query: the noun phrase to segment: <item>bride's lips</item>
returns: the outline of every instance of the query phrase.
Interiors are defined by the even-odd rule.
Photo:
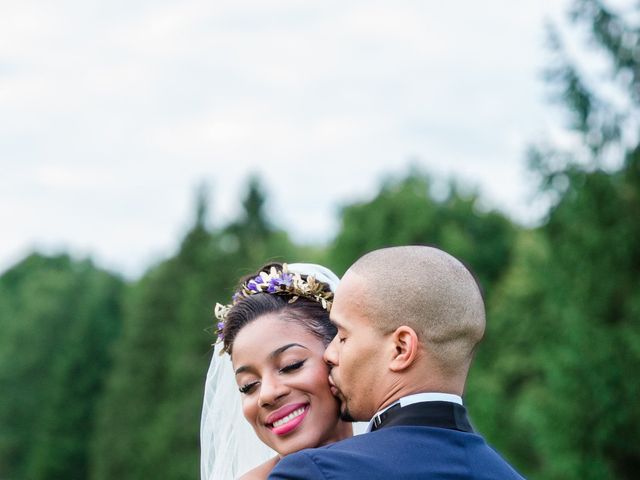
[[[271,431],[277,435],[284,435],[290,432],[299,426],[307,415],[309,408],[309,403],[297,403],[287,405],[270,414],[266,419],[266,425]]]

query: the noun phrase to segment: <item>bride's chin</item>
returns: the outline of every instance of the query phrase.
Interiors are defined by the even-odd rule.
[[[280,455],[283,456],[308,448],[313,448],[321,446],[313,434],[307,431],[301,429],[296,431],[284,438],[280,437],[275,438],[273,443],[266,443]]]
[[[307,421],[314,418],[308,418],[292,431],[285,435],[277,435],[272,430],[265,426],[267,434],[262,440],[271,448],[276,451],[279,455],[283,456],[308,448],[314,448],[324,446],[351,437],[353,433],[351,422],[346,422],[338,419],[336,411],[336,422],[327,430],[327,425],[323,423],[323,428],[317,428],[319,424]]]

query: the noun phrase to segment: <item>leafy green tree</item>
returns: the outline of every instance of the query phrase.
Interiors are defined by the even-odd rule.
[[[0,477],[21,479],[86,478],[88,467],[88,444],[94,429],[93,412],[103,386],[103,381],[110,364],[110,347],[120,332],[122,280],[96,268],[88,261],[76,262],[65,255],[50,257],[33,254],[0,276],[0,376]]]
[[[640,433],[640,409],[636,400],[640,394],[640,384],[635,373],[640,366],[639,292],[640,250],[635,239],[640,235],[638,220],[640,212],[640,156],[637,150],[630,153],[624,168],[616,173],[572,171],[569,187],[543,227],[536,231],[524,233],[518,241],[513,263],[496,290],[489,308],[488,332],[479,353],[469,387],[469,401],[473,406],[478,427],[502,451],[530,476],[545,479],[634,478],[640,457],[634,441]]]
[[[553,316],[543,314],[541,306],[548,299],[547,282],[550,276],[547,272],[550,262],[551,248],[542,231],[525,231],[517,236],[512,261],[500,282],[494,288],[494,292],[487,306],[487,330],[479,348],[469,376],[465,397],[475,426],[495,447],[521,471],[528,476],[539,470],[545,456],[536,447],[537,441],[546,442],[540,429],[541,419],[547,412],[539,405],[548,393],[544,387],[544,374],[542,366],[545,360],[547,342],[555,335],[555,324]]]
[[[576,0],[571,17],[589,30],[590,40],[608,58],[612,76],[606,85],[592,84],[563,53],[557,35],[554,41],[560,60],[550,78],[559,88],[575,134],[582,142],[569,152],[546,147],[532,151],[531,162],[545,189],[555,201],[544,224],[536,231],[526,233],[520,238],[513,263],[493,297],[486,343],[479,353],[479,372],[470,389],[482,415],[474,417],[492,440],[530,476],[543,479],[568,479],[635,478],[640,464],[640,452],[635,446],[640,435],[640,381],[635,374],[640,366],[640,243],[640,150],[637,133],[637,120],[640,116],[640,28],[631,22],[640,12],[637,7],[627,16],[617,13],[599,1]],[[605,92],[617,89],[626,93],[627,103],[621,106],[605,96]]]
[[[443,198],[434,198],[431,178],[418,171],[412,171],[404,178],[389,181],[383,185],[378,195],[371,201],[347,206],[342,210],[340,230],[330,250],[329,260],[338,272],[343,272],[359,257],[368,251],[388,246],[410,244],[425,244],[437,246],[468,262],[486,291],[490,290],[491,286],[500,276],[509,263],[514,235],[516,228],[503,214],[493,211],[483,211],[478,195],[474,193],[464,193],[455,184],[451,184]]]

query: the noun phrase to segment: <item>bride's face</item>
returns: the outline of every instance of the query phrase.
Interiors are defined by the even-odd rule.
[[[338,420],[339,406],[337,399],[332,395],[328,381],[328,369],[323,360],[324,346],[319,339],[298,323],[282,320],[279,315],[269,314],[258,318],[245,326],[237,335],[234,342],[232,360],[242,399],[243,413],[261,440],[279,453],[284,455],[306,448],[321,446],[348,437],[351,425]]]

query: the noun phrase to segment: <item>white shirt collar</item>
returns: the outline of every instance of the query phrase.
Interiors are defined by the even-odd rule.
[[[371,431],[373,424],[373,419],[395,405],[399,403],[401,407],[404,407],[416,403],[426,402],[441,401],[456,403],[463,406],[462,398],[460,396],[453,394],[433,392],[428,392],[424,393],[413,394],[402,397],[397,401],[377,412],[376,413],[369,422],[365,431],[366,434]]]

